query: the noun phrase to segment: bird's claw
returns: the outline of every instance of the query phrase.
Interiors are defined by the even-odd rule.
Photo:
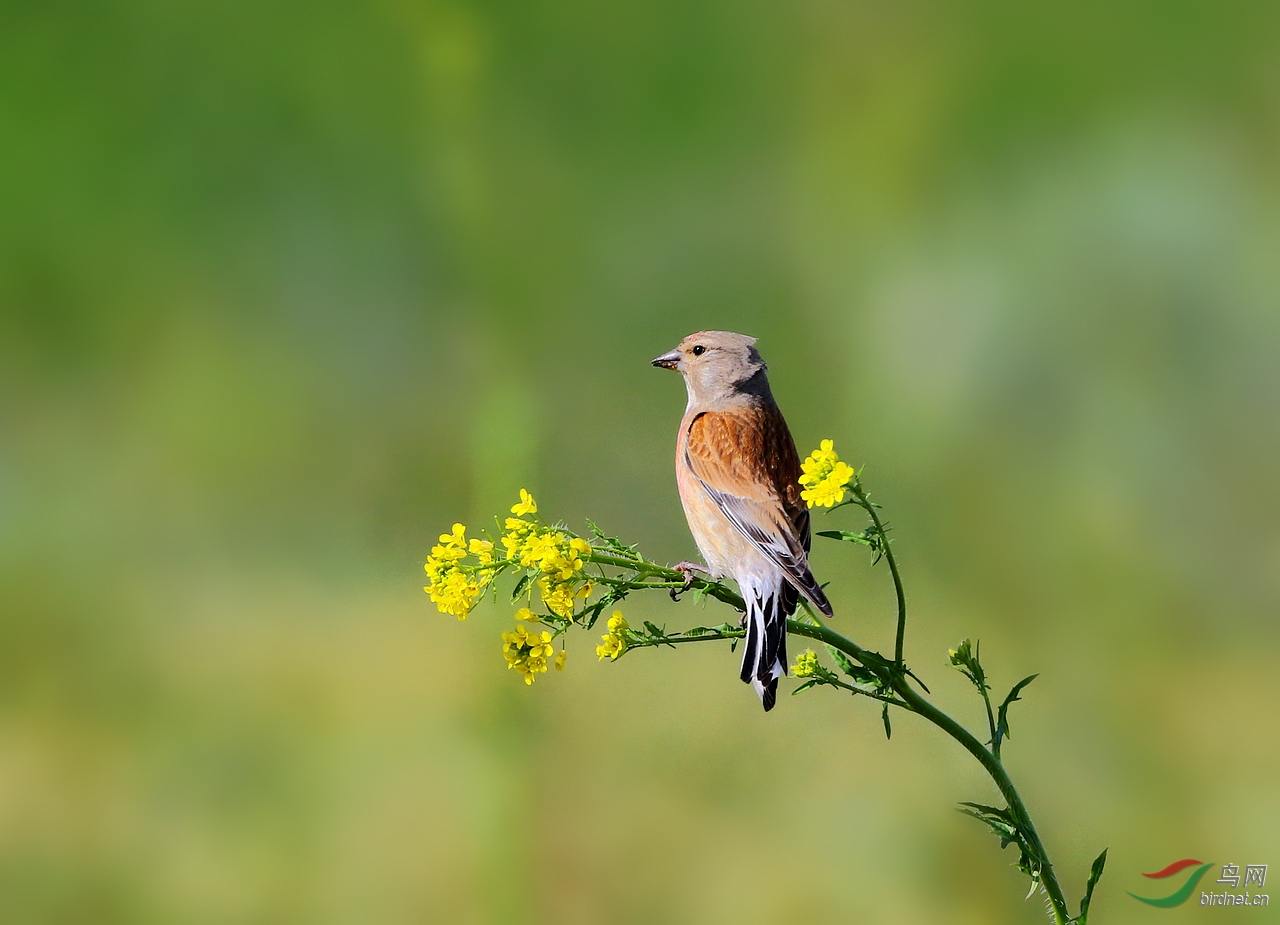
[[[684,577],[683,585],[680,589],[670,588],[669,593],[672,600],[678,602],[679,596],[690,589],[694,580],[693,572],[702,572],[710,577],[710,571],[704,567],[690,561],[684,561],[672,567],[674,571],[680,572]]]

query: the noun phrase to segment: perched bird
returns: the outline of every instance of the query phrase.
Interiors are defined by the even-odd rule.
[[[832,608],[809,568],[810,520],[807,506],[801,499],[801,466],[793,439],[769,388],[765,364],[750,337],[730,332],[708,331],[687,336],[675,349],[652,360],[654,366],[680,371],[686,383],[688,402],[678,435],[675,460],[678,489],[689,527],[708,568],[685,562],[676,567],[686,573],[696,570],[736,579],[746,605],[746,631],[740,679],[753,685],[766,711],[774,707],[778,678],[787,672],[786,620],[795,610],[801,594],[825,615],[832,616]]]

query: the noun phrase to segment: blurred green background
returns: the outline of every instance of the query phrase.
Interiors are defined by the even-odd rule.
[[[755,334],[800,447],[833,437],[891,517],[912,605],[908,656],[943,704],[975,724],[979,705],[945,663],[946,647],[974,635],[998,687],[1042,671],[1014,712],[1008,759],[1075,903],[1093,855],[1111,846],[1095,922],[1185,921],[1212,913],[1142,907],[1123,893],[1175,858],[1280,865],[1280,627],[1280,5],[1242,2],[799,2],[161,2],[0,5],[0,918],[7,922],[489,923],[1038,922],[1043,914],[992,837],[951,806],[996,794],[958,746],[906,716],[886,743],[875,708],[817,691],[763,715],[726,648],[709,645],[597,664],[589,636],[573,637],[568,668],[526,689],[499,654],[510,610],[485,606],[464,623],[437,614],[422,591],[425,552],[454,519],[477,525],[528,486],[550,518],[593,519],[663,561],[694,556],[670,470],[683,386],[647,361],[695,329],[726,328]],[[891,588],[858,550],[818,548],[841,630],[877,648],[891,645]],[[706,620],[691,602],[633,601],[628,616],[678,626]],[[825,525],[861,525],[847,509]]]

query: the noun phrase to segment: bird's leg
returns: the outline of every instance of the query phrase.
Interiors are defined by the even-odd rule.
[[[700,572],[710,577],[711,571],[705,567],[689,561],[683,561],[672,567],[674,571],[680,572],[684,577],[683,587],[678,590],[673,588],[669,591],[672,601],[679,601],[679,595],[690,589],[694,580],[693,572]]]

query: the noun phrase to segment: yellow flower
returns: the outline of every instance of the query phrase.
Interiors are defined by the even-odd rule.
[[[466,527],[460,523],[455,523],[451,534],[441,534],[439,538],[439,545],[432,548],[432,556],[440,560],[450,560],[455,561],[464,558],[467,554],[467,545],[465,539],[465,533]]]
[[[798,655],[793,669],[793,673],[796,678],[806,678],[813,677],[817,672],[819,664],[816,654],[811,650],[808,649]]]
[[[808,507],[820,506],[829,507],[844,500],[845,487],[855,474],[854,470],[840,459],[831,440],[822,440],[819,448],[802,462],[803,473],[798,483],[805,487],[800,496],[806,502]]]
[[[567,658],[567,651],[562,648],[557,655],[554,662],[556,671],[563,671]]]
[[[432,548],[424,567],[430,582],[424,589],[441,612],[457,616],[460,620],[466,618],[491,576],[482,574],[479,578],[462,570],[458,563],[468,555],[464,524],[455,523],[451,533],[440,535],[440,543]],[[472,539],[472,544],[479,542]]]
[[[520,552],[520,565],[527,567],[537,567],[550,572],[555,562],[560,558],[558,544],[559,533],[549,530],[541,533],[528,536],[521,545]]]
[[[585,564],[581,556],[590,552],[590,543],[558,530],[546,529],[539,531],[532,529],[522,532],[517,529],[502,539],[509,551],[509,556],[525,568],[536,568],[543,573],[538,582],[543,601],[553,613],[565,617],[572,617],[575,597],[587,597],[591,592],[592,584],[588,581],[579,587],[579,575]]]
[[[481,565],[489,565],[494,562],[494,558],[493,554],[494,544],[487,540],[472,538],[469,544],[469,552],[477,556],[478,560]]]
[[[538,583],[543,602],[551,612],[559,616],[568,618],[573,616],[575,600],[575,591],[572,583],[553,583],[550,576],[543,576]]]
[[[440,562],[428,556],[425,568],[429,576],[429,584],[424,589],[442,613],[456,615],[460,620],[465,619],[482,591],[479,582],[458,569],[451,563]]]
[[[527,490],[523,488],[520,491],[520,502],[510,508],[511,513],[521,516],[531,513],[536,513],[538,509],[536,503],[533,498]]]
[[[602,644],[595,648],[600,661],[608,658],[614,661],[626,650],[625,634],[628,628],[628,624],[620,611],[614,611],[607,624],[609,632],[602,636]]]
[[[519,671],[523,675],[526,685],[532,685],[536,674],[547,672],[547,659],[553,655],[552,634],[546,631],[538,632],[531,632],[522,624],[517,624],[514,631],[502,633],[503,653],[509,668]]]
[[[539,622],[537,615],[528,607],[522,607],[515,613],[515,619],[519,621]]]
[[[505,527],[508,532],[502,537],[502,542],[507,551],[507,559],[517,559],[519,550],[524,543],[527,536],[536,530],[536,526],[529,522],[515,518],[506,518]]]
[[[600,661],[608,658],[615,660],[625,649],[625,643],[620,637],[608,634],[602,637],[603,643],[595,648]]]

